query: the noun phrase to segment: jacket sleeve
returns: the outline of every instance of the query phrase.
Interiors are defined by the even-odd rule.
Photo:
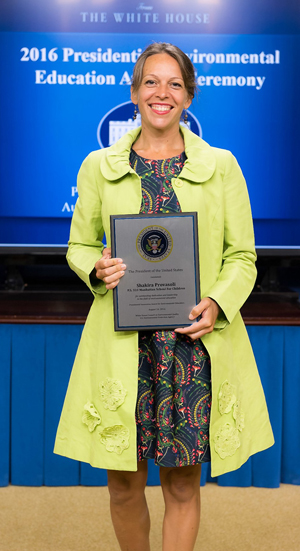
[[[214,328],[221,329],[231,322],[252,291],[256,278],[256,269],[255,265],[256,257],[252,216],[249,198],[246,183],[241,170],[234,156],[229,154],[225,169],[223,181],[224,189],[224,235],[222,265],[218,280],[206,294],[219,304],[221,311]]]
[[[93,271],[95,263],[101,258],[104,246],[102,242],[104,234],[101,213],[101,202],[98,184],[101,177],[100,171],[99,152],[95,151],[90,154],[84,161],[78,174],[77,182],[78,198],[76,203],[71,225],[69,244],[67,255],[67,260],[69,265],[86,284],[94,294],[103,294],[107,291],[105,285],[102,281],[95,282],[95,279],[90,277]]]

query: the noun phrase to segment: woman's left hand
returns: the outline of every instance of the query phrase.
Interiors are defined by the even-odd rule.
[[[215,301],[210,298],[206,297],[201,300],[200,303],[193,308],[188,318],[192,320],[202,314],[201,319],[190,326],[183,328],[179,328],[175,329],[175,332],[188,335],[192,340],[200,338],[204,335],[213,331],[214,326],[217,318],[220,311],[220,307]]]

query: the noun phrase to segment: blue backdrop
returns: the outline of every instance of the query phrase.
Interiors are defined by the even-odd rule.
[[[300,49],[300,19],[295,3],[263,0],[258,7],[247,1],[242,4],[234,0],[223,0],[215,4],[200,4],[193,0],[186,6],[184,1],[176,2],[176,8],[166,0],[136,3],[130,0],[124,4],[117,0],[97,5],[91,1],[79,2],[58,3],[53,0],[43,4],[34,0],[17,0],[10,6],[2,6],[0,34],[1,42],[0,80],[1,91],[0,158],[0,243],[67,244],[70,220],[77,197],[76,176],[81,162],[90,151],[108,143],[99,141],[102,120],[117,120],[127,122],[130,111],[118,107],[130,99],[130,80],[134,63],[142,49],[152,41],[169,41],[176,44],[190,56],[195,66],[200,92],[189,111],[199,123],[201,136],[212,145],[229,149],[236,155],[247,180],[255,222],[257,245],[300,246],[300,200],[298,151],[300,111],[299,107],[300,79],[298,64]]]

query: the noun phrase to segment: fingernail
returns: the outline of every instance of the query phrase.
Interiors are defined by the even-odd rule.
[[[192,320],[194,319],[194,316],[191,314],[189,314],[189,319]]]
[[[125,264],[121,264],[121,268],[124,269],[126,269],[126,265]]]

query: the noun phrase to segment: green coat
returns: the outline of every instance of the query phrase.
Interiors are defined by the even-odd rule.
[[[246,185],[240,168],[230,152],[212,147],[187,129],[182,129],[187,159],[179,177],[172,182],[183,212],[198,211],[198,218],[201,295],[213,298],[222,307],[213,332],[201,338],[211,356],[212,374],[212,404],[210,426],[211,467],[213,477],[237,469],[253,454],[271,446],[274,442],[263,391],[249,340],[239,310],[252,290],[256,275],[255,262],[256,258],[250,205]],[[92,284],[90,278],[95,263],[101,256],[103,248],[102,242],[104,231],[110,247],[110,214],[138,214],[141,202],[141,180],[128,163],[130,150],[140,129],[128,133],[111,147],[93,152],[83,162],[78,177],[78,197],[72,222],[67,259],[71,268],[84,280],[94,295],[94,300],[85,324],[72,372],[56,437],[55,453],[89,463],[95,467],[133,471],[137,469],[135,409],[137,393],[138,365],[138,332],[115,332],[113,322],[112,291],[107,291],[103,282]]]

